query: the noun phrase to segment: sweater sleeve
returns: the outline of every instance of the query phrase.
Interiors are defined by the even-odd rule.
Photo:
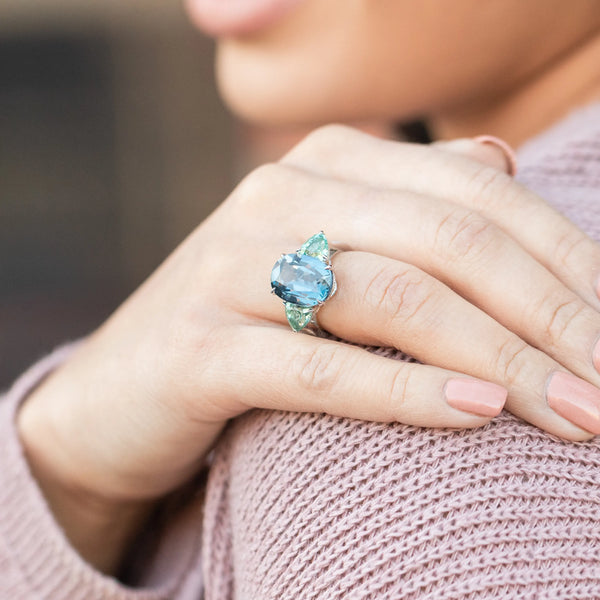
[[[35,387],[54,369],[65,362],[83,340],[62,345],[28,369],[0,399],[0,600],[97,600],[199,600],[202,596],[202,581],[200,565],[201,498],[194,499],[169,525],[159,541],[157,550],[141,572],[140,587],[132,588],[95,570],[83,560],[71,546],[53,516],[29,469],[15,426],[15,416],[20,404]]]

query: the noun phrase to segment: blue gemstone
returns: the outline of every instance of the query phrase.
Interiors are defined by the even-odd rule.
[[[325,301],[329,295],[333,284],[333,275],[324,262],[312,256],[293,253],[284,255],[275,263],[271,275],[271,284],[275,294],[285,301],[297,304],[301,306],[314,306]]]

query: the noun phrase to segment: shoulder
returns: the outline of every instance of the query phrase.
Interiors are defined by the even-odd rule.
[[[536,192],[594,239],[600,242],[600,102],[596,102],[573,112],[544,132],[524,144],[518,151],[519,171],[516,179]]]

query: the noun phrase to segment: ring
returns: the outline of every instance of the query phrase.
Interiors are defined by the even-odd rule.
[[[287,320],[293,331],[297,332],[302,330],[312,323],[315,328],[319,329],[316,323],[316,313],[323,303],[333,296],[337,289],[336,281],[331,265],[331,258],[338,250],[329,248],[328,242],[322,230],[308,239],[295,253],[283,254],[275,264],[271,273],[271,291],[283,300]]]

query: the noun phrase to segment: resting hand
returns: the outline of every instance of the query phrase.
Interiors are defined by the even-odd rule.
[[[19,426],[32,467],[66,531],[85,557],[106,570],[113,569],[131,530],[130,525],[100,557],[88,542],[95,522],[112,523],[116,515],[129,524],[125,507],[140,507],[178,487],[195,472],[227,420],[252,408],[324,412],[345,417],[437,427],[478,428],[501,411],[507,389],[506,409],[538,427],[569,440],[585,440],[600,432],[600,377],[594,366],[594,350],[600,331],[600,304],[593,285],[600,263],[600,249],[579,230],[501,170],[504,158],[492,148],[467,139],[428,147],[379,140],[345,127],[332,126],[315,131],[278,163],[262,167],[246,178],[222,206],[191,234],[156,271],[64,364],[33,392],[21,411]],[[352,248],[332,258],[339,290],[318,312],[320,327],[353,343],[401,348],[425,364],[405,363],[378,356],[352,345],[291,332],[280,300],[270,293],[269,273],[280,253],[293,251],[318,230]],[[69,498],[89,498],[88,507],[109,507],[107,519],[83,517],[76,529]]]

